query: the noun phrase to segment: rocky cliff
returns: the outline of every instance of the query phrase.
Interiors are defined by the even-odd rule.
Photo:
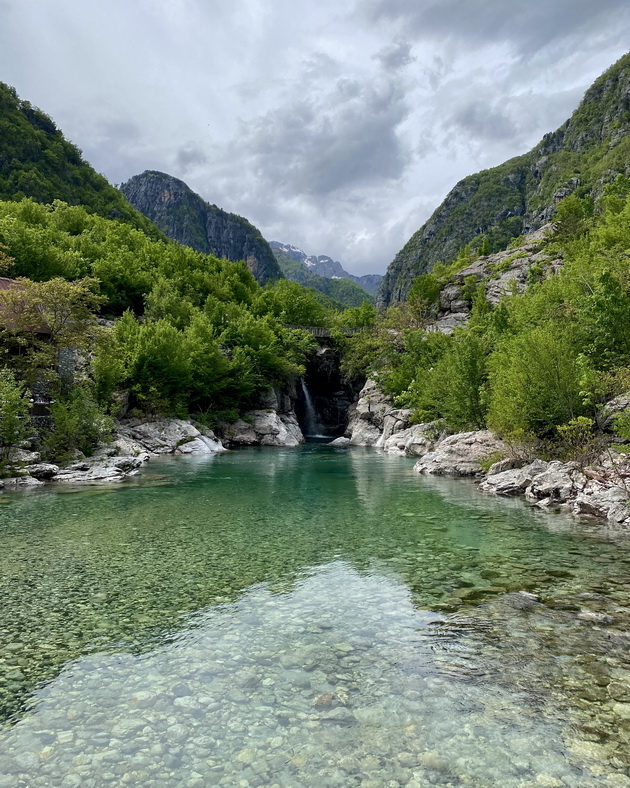
[[[262,284],[284,277],[271,249],[259,230],[244,218],[227,212],[206,202],[182,181],[163,173],[155,171],[145,171],[119,186],[121,191],[131,204],[147,217],[169,237],[200,252],[235,261],[244,260],[257,281]]]
[[[458,183],[430,218],[411,238],[390,264],[380,288],[377,301],[382,306],[404,300],[415,276],[431,269],[436,262],[450,263],[464,245],[487,237],[491,253],[505,249],[511,238],[537,229],[549,222],[559,201],[576,190],[579,195],[593,193],[596,197],[605,182],[612,180],[617,173],[630,174],[630,53],[622,58],[594,83],[571,118],[556,131],[546,135],[534,149],[499,166],[468,177]]]

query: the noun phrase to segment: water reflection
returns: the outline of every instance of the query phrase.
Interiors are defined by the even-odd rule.
[[[0,786],[74,784],[239,785],[389,785],[515,785],[624,786],[628,779],[630,684],[630,555],[627,545],[595,540],[592,526],[483,495],[467,483],[419,478],[410,472],[414,462],[367,451],[340,452],[321,445],[295,450],[253,450],[224,454],[207,464],[184,458],[155,462],[138,478],[105,494],[99,489],[12,497],[0,513],[0,714],[15,724],[0,740]]]

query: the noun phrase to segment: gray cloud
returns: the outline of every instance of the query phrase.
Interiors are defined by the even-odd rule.
[[[404,91],[388,80],[372,84],[343,78],[337,82],[329,93],[316,99],[291,102],[259,118],[243,130],[243,136],[238,142],[258,175],[265,183],[283,191],[327,199],[332,193],[400,177],[408,160],[408,155],[397,133],[397,128],[408,114]]]
[[[409,42],[402,40],[398,40],[380,50],[373,58],[379,61],[384,69],[388,71],[396,71],[409,65],[417,59],[411,55],[412,46]]]
[[[532,54],[553,41],[586,31],[592,36],[597,29],[609,26],[614,16],[627,25],[630,11],[626,0],[556,0],[552,3],[530,1],[508,2],[501,0],[383,0],[364,0],[362,7],[368,18],[375,22],[387,20],[401,23],[408,32],[413,31],[419,38],[440,37],[442,42],[460,40],[483,46],[493,43],[509,43],[521,54]]]
[[[630,7],[625,0],[500,0],[321,0],[317,3],[202,0],[119,0],[88,3],[81,0],[0,0],[0,78],[16,87],[21,96],[51,115],[66,136],[82,148],[87,159],[114,183],[147,169],[158,169],[180,177],[209,201],[246,217],[268,237],[298,244],[311,253],[329,253],[354,273],[381,272],[459,178],[524,152],[566,119],[591,81],[626,51],[630,35]]]
[[[190,142],[178,149],[175,158],[176,165],[180,171],[187,172],[196,167],[206,164],[208,161],[208,157],[200,147],[194,143]]]

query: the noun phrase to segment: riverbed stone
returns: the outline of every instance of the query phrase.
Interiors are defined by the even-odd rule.
[[[481,463],[492,455],[507,453],[508,446],[491,432],[484,430],[456,434],[445,438],[436,446],[435,450],[423,456],[414,467],[414,471],[421,474],[463,476],[480,476],[483,472]]]
[[[510,469],[488,475],[480,484],[480,489],[500,495],[518,495],[523,494],[536,478],[547,471],[548,467],[548,463],[538,460],[534,460],[533,462],[521,468]]]

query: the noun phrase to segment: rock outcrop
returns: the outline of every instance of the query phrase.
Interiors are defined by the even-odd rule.
[[[254,410],[246,413],[243,418],[221,427],[221,436],[228,446],[248,446],[259,445],[292,448],[304,443],[304,437],[294,413],[279,413],[273,410]]]
[[[484,287],[487,301],[495,307],[504,296],[513,292],[523,293],[532,280],[557,273],[563,265],[562,258],[550,258],[546,252],[541,250],[541,242],[547,234],[552,232],[552,225],[546,225],[538,231],[529,235],[519,247],[480,258],[453,275],[453,281],[441,290],[438,314],[432,328],[446,334],[450,334],[457,328],[466,324],[470,315],[471,301],[464,295],[467,284]]]
[[[224,211],[206,202],[182,181],[167,174],[155,171],[147,171],[120,185],[120,190],[133,206],[152,221],[157,227],[169,237],[204,254],[210,254],[232,261],[245,261],[249,269],[258,282],[263,284],[283,277],[273,252],[259,230],[242,217]]]
[[[39,453],[21,451],[16,453],[14,459],[23,465],[23,474],[18,477],[0,480],[0,484],[5,490],[40,486],[45,482],[73,484],[94,484],[119,482],[138,473],[139,468],[153,456],[169,454],[188,455],[210,455],[226,450],[212,431],[200,425],[179,419],[168,419],[150,420],[134,419],[119,423],[113,442],[100,447],[91,457],[83,457],[79,451],[79,457],[63,467],[49,463],[41,463]]]
[[[421,457],[413,468],[418,473],[433,475],[473,476],[480,476],[483,472],[482,463],[497,454],[504,455],[507,451],[508,447],[490,431],[471,431],[473,432],[460,433],[446,437],[435,446],[434,450]]]
[[[390,398],[383,394],[374,380],[368,380],[361,391],[358,402],[351,408],[347,432],[351,445],[358,446],[382,446],[385,440],[409,426],[410,411],[395,408]]]

